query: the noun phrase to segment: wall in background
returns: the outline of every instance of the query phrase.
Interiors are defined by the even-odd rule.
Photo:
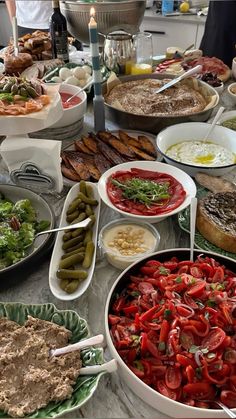
[[[12,30],[10,21],[6,7],[5,2],[0,2],[0,45],[3,46],[7,46],[9,42],[9,40],[12,35]]]

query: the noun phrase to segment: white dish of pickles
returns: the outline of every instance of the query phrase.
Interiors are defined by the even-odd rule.
[[[49,284],[52,294],[57,298],[61,300],[73,300],[78,298],[86,291],[92,280],[96,258],[96,247],[97,241],[100,210],[100,200],[96,184],[89,182],[82,181],[73,186],[68,193],[62,212],[59,227],[66,226],[82,220],[90,216],[92,220],[88,227],[58,232],[55,243],[51,259],[49,271]]]

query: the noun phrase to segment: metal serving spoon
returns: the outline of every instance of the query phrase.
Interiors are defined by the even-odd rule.
[[[221,402],[219,401],[205,400],[201,400],[204,402],[214,403],[218,405],[218,406],[222,408],[228,416],[228,417],[232,418],[236,418],[236,416],[234,412]]]
[[[53,229],[47,230],[42,231],[36,234],[35,237],[36,238],[41,235],[45,234],[52,233],[60,231],[75,229],[79,228],[83,228],[87,227],[90,222],[91,222],[91,218],[89,217],[82,221],[77,223],[66,226]]]

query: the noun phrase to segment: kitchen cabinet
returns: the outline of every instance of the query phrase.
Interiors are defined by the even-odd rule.
[[[158,55],[166,52],[167,47],[174,46],[185,49],[193,43],[196,48],[199,47],[204,30],[205,18],[200,20],[200,18],[196,16],[187,16],[183,17],[179,16],[169,17],[160,16],[153,12],[148,10],[145,13],[140,29],[142,31],[146,31],[152,33],[153,37],[153,56]]]

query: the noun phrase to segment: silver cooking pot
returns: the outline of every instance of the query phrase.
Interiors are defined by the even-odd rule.
[[[103,60],[105,65],[109,70],[113,71],[118,74],[125,74],[126,66],[133,60],[135,55],[135,51],[133,43],[133,36],[129,33],[122,31],[118,31],[107,34],[108,35],[100,34],[104,37]]]

